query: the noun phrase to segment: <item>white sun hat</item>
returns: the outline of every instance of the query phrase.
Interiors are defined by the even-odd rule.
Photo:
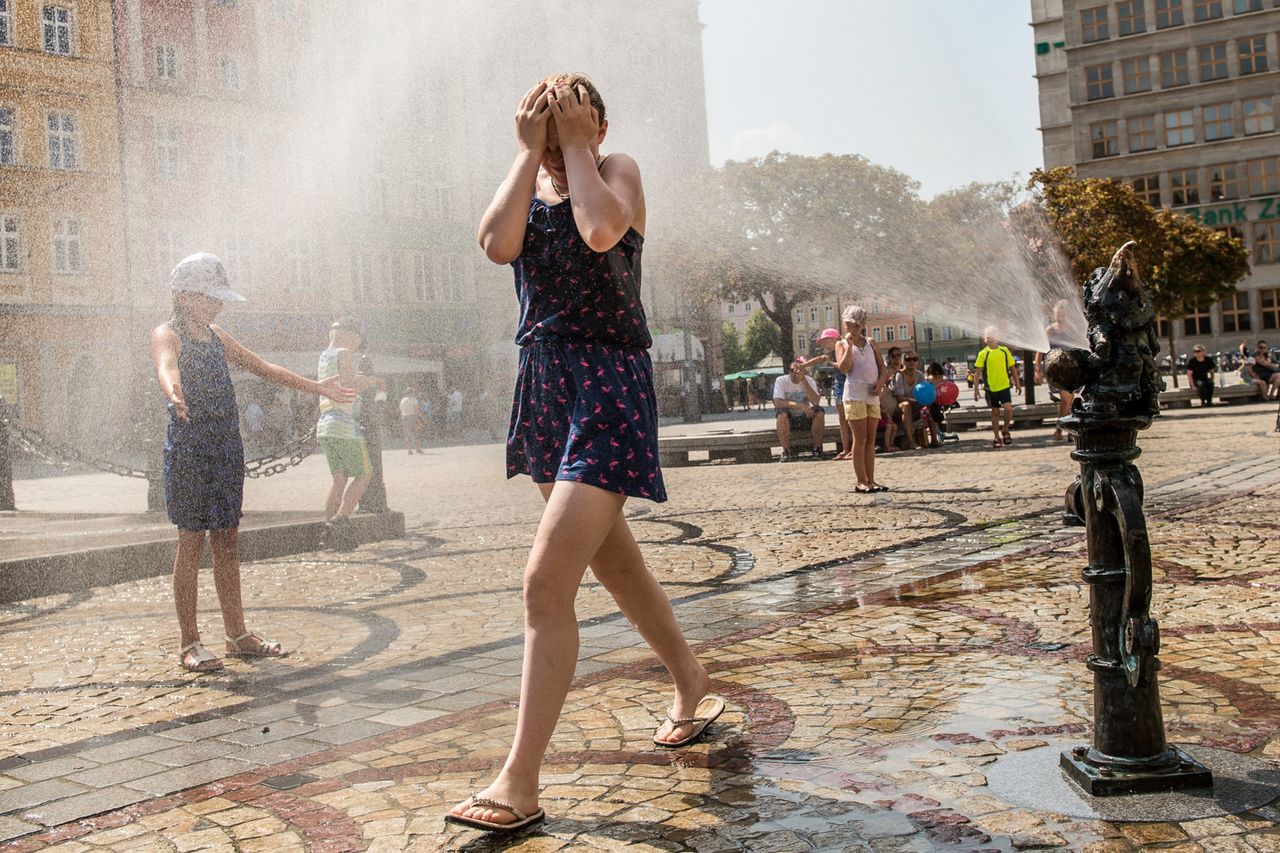
[[[225,267],[218,257],[208,252],[198,252],[187,257],[180,261],[171,273],[169,284],[171,291],[200,293],[224,301],[245,301],[245,298],[231,289]]]

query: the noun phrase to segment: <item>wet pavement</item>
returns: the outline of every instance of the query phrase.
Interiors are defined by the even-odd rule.
[[[892,492],[875,500],[853,494],[844,462],[706,466],[668,471],[669,504],[630,503],[633,528],[730,707],[703,744],[676,752],[654,750],[649,739],[667,704],[661,669],[597,584],[580,593],[581,663],[544,774],[546,825],[512,841],[442,826],[443,811],[490,778],[512,737],[520,655],[520,574],[541,501],[527,480],[503,481],[499,447],[464,447],[386,458],[392,504],[409,516],[409,537],[343,554],[307,554],[245,566],[249,624],[295,651],[282,661],[229,662],[221,675],[195,676],[178,669],[176,629],[167,579],[159,577],[0,607],[0,851],[56,850],[751,850],[1280,850],[1280,810],[1274,802],[1237,814],[1178,821],[1126,820],[1124,812],[1051,811],[998,781],[1005,763],[1087,740],[1091,702],[1082,532],[1059,524],[1061,495],[1076,467],[1046,429],[1018,433],[1013,447],[991,451],[976,439],[939,451],[892,455],[877,463]],[[1153,607],[1163,631],[1162,697],[1170,740],[1258,763],[1255,788],[1272,787],[1280,761],[1280,439],[1273,431],[1274,405],[1173,413],[1142,436],[1144,473],[1158,584]],[[248,509],[300,509],[323,489],[324,468],[313,459],[284,477],[249,485]],[[131,501],[112,480],[82,478],[75,510]],[[65,479],[20,483],[20,505],[51,510]],[[220,636],[211,577],[202,577],[201,620],[207,642]]]

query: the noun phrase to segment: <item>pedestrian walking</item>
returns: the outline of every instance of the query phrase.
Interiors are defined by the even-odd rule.
[[[1045,329],[1050,349],[1067,347],[1071,345],[1068,335],[1069,331],[1067,316],[1067,301],[1059,300],[1052,309],[1051,322]],[[1060,388],[1050,384],[1048,386],[1051,396],[1057,395],[1059,419],[1070,413],[1074,395],[1073,390]],[[1034,359],[1034,377],[1037,384],[1046,382],[1043,370],[1045,353],[1036,353]],[[1064,436],[1061,426],[1056,426],[1052,438],[1056,440],[1072,440],[1070,436]]]
[[[579,642],[574,599],[588,564],[671,674],[675,692],[667,719],[652,737],[658,747],[681,747],[699,738],[724,708],[724,700],[707,694],[711,681],[681,633],[666,595],[649,570],[621,511],[628,496],[661,502],[667,498],[657,457],[657,413],[649,348],[651,341],[640,297],[640,263],[646,206],[638,166],[629,155],[597,153],[608,129],[603,100],[584,75],[556,75],[539,82],[523,97],[516,114],[518,149],[511,167],[480,222],[479,241],[491,262],[513,265],[521,312],[516,341],[520,346],[519,370],[507,444],[507,475],[529,474],[547,501],[524,573],[525,647],[516,729],[512,747],[496,780],[452,809],[445,820],[484,830],[508,832],[544,819],[538,803],[540,767],[574,675]]]
[[[213,322],[226,301],[244,301],[231,289],[222,262],[212,254],[198,253],[179,262],[169,280],[173,303],[171,318],[151,333],[151,354],[161,388],[168,401],[169,421],[164,451],[164,487],[167,516],[178,527],[178,548],[173,567],[173,586],[180,631],[180,665],[193,672],[222,670],[224,663],[201,643],[197,619],[198,569],[207,539],[212,551],[214,576],[226,638],[226,654],[243,657],[277,657],[285,654],[279,643],[268,641],[245,627],[237,543],[243,496],[244,462],[236,401],[229,365],[245,370],[268,381],[346,404],[354,398],[354,391],[335,382],[316,382],[261,359]]]
[[[995,327],[988,327],[983,334],[984,347],[978,354],[974,367],[974,400],[978,398],[979,393],[985,386],[987,403],[991,410],[991,421],[993,433],[993,448],[1011,445],[1013,441],[1010,430],[1013,422],[1012,389],[1021,392],[1021,384],[1014,357],[1011,351],[997,340]],[[1001,412],[1003,412],[1003,430],[1000,426]]]
[[[422,454],[421,439],[421,404],[417,398],[415,389],[408,388],[399,403],[399,408],[405,444],[409,455]]]

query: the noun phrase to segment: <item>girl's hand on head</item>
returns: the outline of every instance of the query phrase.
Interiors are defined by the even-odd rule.
[[[588,148],[600,133],[598,113],[591,105],[589,96],[585,87],[579,86],[576,92],[565,87],[558,87],[553,91],[549,100],[551,115],[555,120],[561,149]]]
[[[547,124],[551,113],[549,109],[549,98],[550,90],[545,82],[540,82],[528,91],[518,107],[515,117],[517,139],[522,148],[540,156],[546,148],[547,140]]]

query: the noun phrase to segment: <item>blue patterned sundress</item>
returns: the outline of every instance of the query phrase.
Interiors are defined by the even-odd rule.
[[[178,418],[172,403],[168,404],[169,418],[164,457],[164,479],[167,516],[179,529],[193,531],[218,530],[238,527],[242,513],[244,469],[243,451],[235,393],[224,348],[216,333],[209,329],[210,340],[202,341],[189,337],[181,326],[174,325],[181,342],[178,365],[182,389],[188,406],[189,422]]]
[[[595,252],[581,239],[568,201],[550,205],[535,197],[531,202],[521,255],[513,262],[521,315],[515,342],[522,348],[507,442],[507,477],[528,474],[536,482],[576,481],[621,494],[661,502],[667,499],[658,460],[657,407],[649,349],[652,343],[640,297],[642,235],[630,228],[617,245],[604,252]]]

